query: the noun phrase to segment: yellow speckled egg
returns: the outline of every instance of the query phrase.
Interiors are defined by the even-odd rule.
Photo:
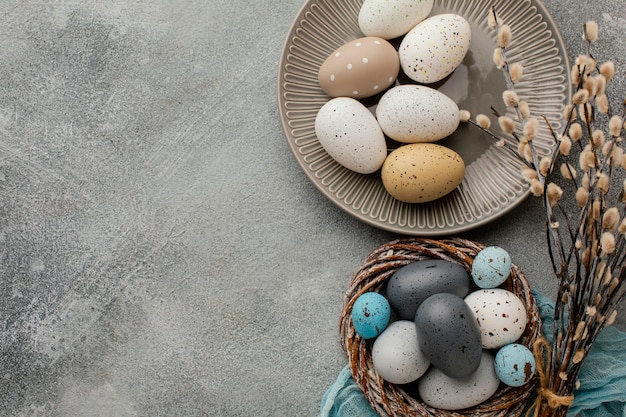
[[[397,50],[387,41],[378,37],[363,37],[344,44],[327,57],[318,71],[318,80],[321,87],[326,94],[332,97],[348,97],[359,99],[375,95],[385,90],[396,80],[400,69],[400,63]]]
[[[462,182],[465,172],[465,164],[460,155],[451,149],[441,145],[432,143],[415,143],[402,146],[396,149],[388,155],[383,164],[381,174],[384,187],[394,198],[407,203],[422,203],[432,201],[442,197],[451,192]]]

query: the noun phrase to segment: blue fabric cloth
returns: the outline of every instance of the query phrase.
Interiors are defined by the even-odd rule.
[[[598,337],[584,363],[579,375],[580,387],[575,393],[574,402],[568,411],[568,417],[626,417],[626,333],[612,327],[606,327]],[[347,365],[340,373],[336,380],[328,389],[322,398],[320,417],[378,417],[377,413],[372,409],[365,397],[355,384]],[[554,306],[553,301],[535,291],[534,294],[543,322],[545,336],[551,341],[554,324],[553,318]]]

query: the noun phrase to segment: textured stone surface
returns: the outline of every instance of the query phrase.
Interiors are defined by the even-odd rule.
[[[0,337],[0,416],[316,416],[323,393],[346,362],[338,340],[339,307],[349,276],[374,247],[398,237],[356,221],[328,201],[305,177],[287,146],[279,121],[276,94],[278,61],[287,30],[304,1],[185,0],[37,1],[0,0]],[[602,39],[595,54],[616,60],[619,91],[624,92],[626,3],[613,0],[546,0],[573,58],[581,50],[580,27],[586,18],[599,21]],[[517,210],[466,237],[505,247],[539,290],[552,292],[538,201],[528,200]]]

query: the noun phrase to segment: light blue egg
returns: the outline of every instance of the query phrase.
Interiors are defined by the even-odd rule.
[[[518,387],[522,386],[530,381],[534,375],[536,370],[536,363],[533,353],[524,345],[515,343],[506,345],[499,349],[495,357],[494,367],[497,377],[505,384],[514,387]]]
[[[500,247],[496,246],[489,246],[481,250],[476,256],[473,262],[471,274],[473,281],[482,289],[495,288],[502,284],[507,279],[510,274],[512,264],[510,256],[507,251]]]
[[[377,337],[387,326],[390,319],[391,309],[388,300],[382,295],[376,292],[368,292],[359,296],[353,305],[351,315],[354,328],[358,335],[365,339],[371,339]]]

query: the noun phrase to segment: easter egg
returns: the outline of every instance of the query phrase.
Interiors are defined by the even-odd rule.
[[[421,303],[433,294],[442,293],[451,293],[463,298],[468,294],[470,287],[470,278],[468,272],[460,265],[443,259],[425,259],[410,263],[400,268],[389,278],[385,292],[391,306],[398,316],[407,320],[414,320],[416,312]]]
[[[469,49],[471,38],[471,28],[466,19],[459,15],[451,13],[444,13],[427,18],[418,24],[405,35],[398,50],[401,68],[408,77],[417,82],[426,84],[440,81],[452,73],[462,62]]]
[[[364,339],[370,339],[375,337],[384,331],[388,324],[390,319],[391,311],[390,306],[386,298],[381,294],[374,292],[366,292],[358,297],[354,303],[352,308],[351,315],[352,320],[355,331]]]
[[[416,380],[424,374],[431,364],[420,349],[414,323],[407,320],[400,320],[392,323],[378,336],[374,342],[372,349],[372,360],[374,368],[379,375],[389,382],[399,384],[405,384]]]
[[[514,387],[519,387],[524,385],[530,381],[534,375],[536,370],[536,362],[533,353],[524,345],[515,343],[506,345],[499,349],[495,356],[494,367],[496,374],[501,381],[507,385]]]
[[[480,366],[482,348],[480,331],[471,310],[463,299],[453,294],[445,293],[439,293],[431,296],[422,302],[416,313],[415,324],[420,347],[429,361],[446,375],[455,378],[462,378],[471,375]]]
[[[405,34],[421,21],[427,17],[433,8],[434,0],[365,0],[360,9],[358,17],[358,21],[359,27],[363,33],[368,36],[378,36],[385,39],[390,39],[398,37]]]
[[[527,314],[525,306],[518,296],[507,290],[499,288],[492,289],[484,289],[471,292],[465,299],[479,328],[481,336],[481,342],[483,347],[489,349],[497,348],[517,341],[525,331],[527,323]]]
[[[374,116],[365,106],[355,99],[347,97],[339,97],[330,100],[321,107],[316,116],[315,123],[315,132],[320,143],[324,149],[336,162],[353,171],[363,174],[370,174],[380,169],[387,156],[387,147],[384,134]]]
[[[474,282],[481,288],[493,288],[497,287],[506,281],[510,274],[512,265],[511,258],[507,251],[500,247],[496,246],[488,246],[478,252],[474,259],[472,264],[471,275]]]
[[[442,139],[452,134],[457,128],[460,122],[458,105],[446,95],[430,87],[410,84],[396,86],[386,91],[379,101],[376,110],[376,117],[384,133],[392,139],[405,143],[432,142]]]
[[[494,357],[489,353],[483,350],[479,366],[474,373],[464,378],[452,378],[442,372],[438,369],[433,367],[418,380],[418,393],[423,402],[434,408],[445,410],[458,410],[478,405],[487,400],[496,393],[500,382],[494,370]]]
[[[372,96],[386,90],[396,79],[399,72],[399,60],[397,51],[388,41],[377,37],[364,37],[349,42],[340,47],[329,55],[321,65],[318,72],[318,82],[325,93],[332,97],[350,97],[360,99]]]
[[[465,164],[460,155],[451,149],[434,143],[414,143],[401,146],[390,153],[383,163],[381,174],[383,185],[387,192],[396,199],[408,203],[421,203],[433,201],[450,193],[462,182],[465,174]]]

